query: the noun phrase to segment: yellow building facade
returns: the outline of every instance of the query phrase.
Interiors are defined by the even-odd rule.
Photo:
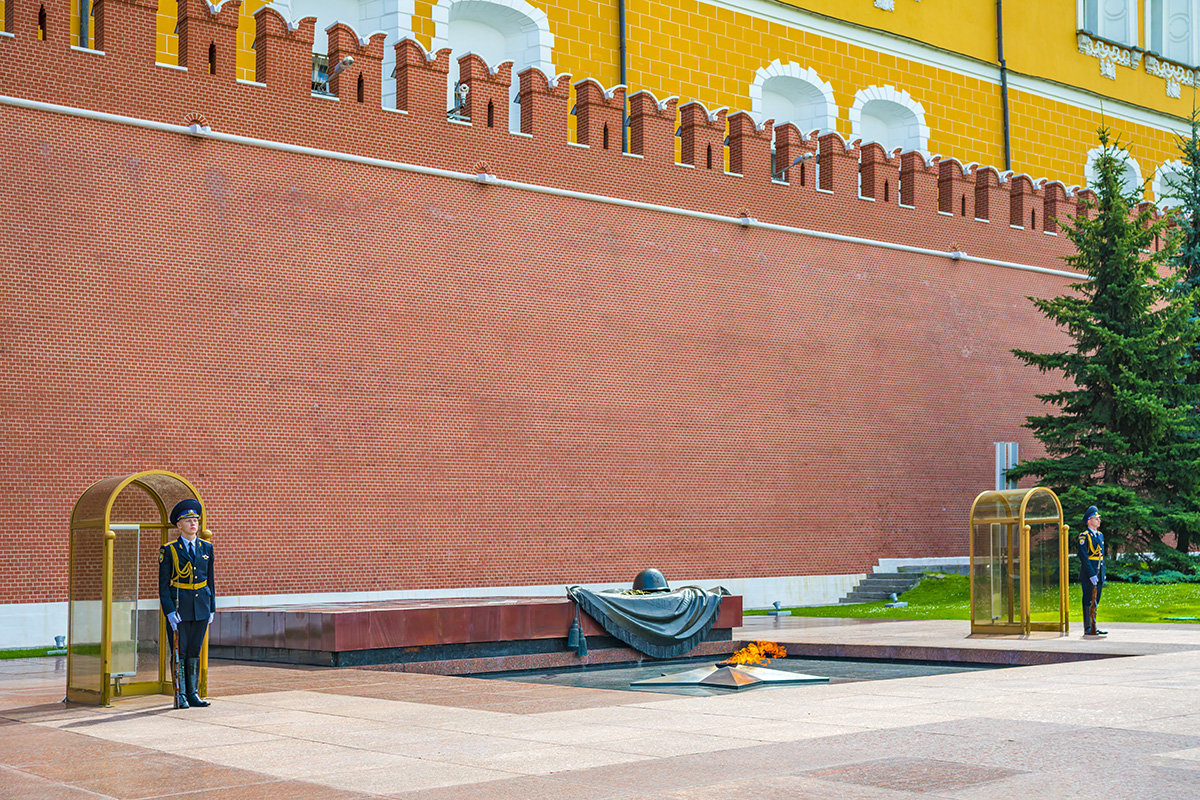
[[[392,0],[276,1],[273,6],[289,19],[317,16],[315,54],[325,50],[324,28],[336,21],[348,22],[363,37],[379,29],[388,34],[387,52],[399,38],[414,37],[426,48],[478,53],[491,63],[511,58],[516,71],[532,66],[612,86],[622,83],[621,15],[624,19],[624,71],[627,90],[702,102],[710,111],[724,107],[795,124],[803,131],[834,129],[849,141],[861,139],[987,165],[1074,185],[1084,185],[1098,126],[1109,125],[1128,153],[1129,180],[1146,183],[1146,199],[1163,201],[1164,177],[1177,157],[1176,136],[1186,131],[1196,99],[1196,62],[1200,60],[1200,0],[792,0],[622,0]],[[240,79],[254,81],[255,15],[264,0],[243,0],[237,69]],[[176,2],[159,0],[158,61],[177,64]],[[79,41],[79,18],[76,10],[73,44]]]

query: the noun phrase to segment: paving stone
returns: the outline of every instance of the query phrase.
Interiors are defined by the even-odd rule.
[[[1016,657],[1119,655],[1124,657],[988,671],[764,690],[694,697],[371,670],[302,668],[214,661],[210,678],[215,704],[207,709],[172,710],[167,697],[122,697],[105,709],[61,705],[64,677],[50,658],[16,668],[0,663],[0,797],[49,799],[126,798],[357,800],[368,796],[402,798],[615,800],[653,796],[669,800],[729,800],[756,796],[891,800],[973,800],[1033,796],[1041,800],[1078,795],[1080,785],[1106,799],[1196,800],[1200,789],[1200,626],[1111,626],[1114,641],[1094,642],[1073,637],[969,638],[962,622],[841,623],[834,625],[780,624],[743,631],[745,638],[775,638],[791,647],[881,646],[895,652],[969,652]],[[1080,753],[1100,754],[1103,770],[1084,764]]]
[[[811,771],[805,774],[815,778],[843,783],[920,792],[938,793],[944,790],[989,783],[1021,773],[1015,770],[1001,769],[965,763],[923,758],[900,757],[861,762],[849,765]]]

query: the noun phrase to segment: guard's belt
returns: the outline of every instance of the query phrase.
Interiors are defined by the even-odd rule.
[[[181,589],[188,590],[196,590],[204,588],[207,586],[207,579],[198,583],[183,583],[176,581],[171,581],[171,586]]]

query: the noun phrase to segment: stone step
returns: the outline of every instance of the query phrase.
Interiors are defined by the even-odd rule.
[[[854,603],[871,602],[881,600],[890,600],[893,594],[900,596],[901,592],[882,591],[870,590],[853,590],[840,600],[839,603]]]
[[[860,603],[891,599],[892,594],[901,594],[919,583],[923,573],[917,572],[897,573],[876,573],[869,575],[842,598],[838,603]]]
[[[918,566],[902,566],[898,568],[900,574],[919,573],[934,573],[957,574],[965,575],[969,574],[969,565],[964,563],[949,563],[945,564],[934,564]]]

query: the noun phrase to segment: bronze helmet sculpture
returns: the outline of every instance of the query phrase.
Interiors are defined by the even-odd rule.
[[[669,586],[662,572],[657,569],[651,568],[647,568],[638,573],[633,582],[633,589],[637,591],[650,592],[664,592],[669,591]]]

